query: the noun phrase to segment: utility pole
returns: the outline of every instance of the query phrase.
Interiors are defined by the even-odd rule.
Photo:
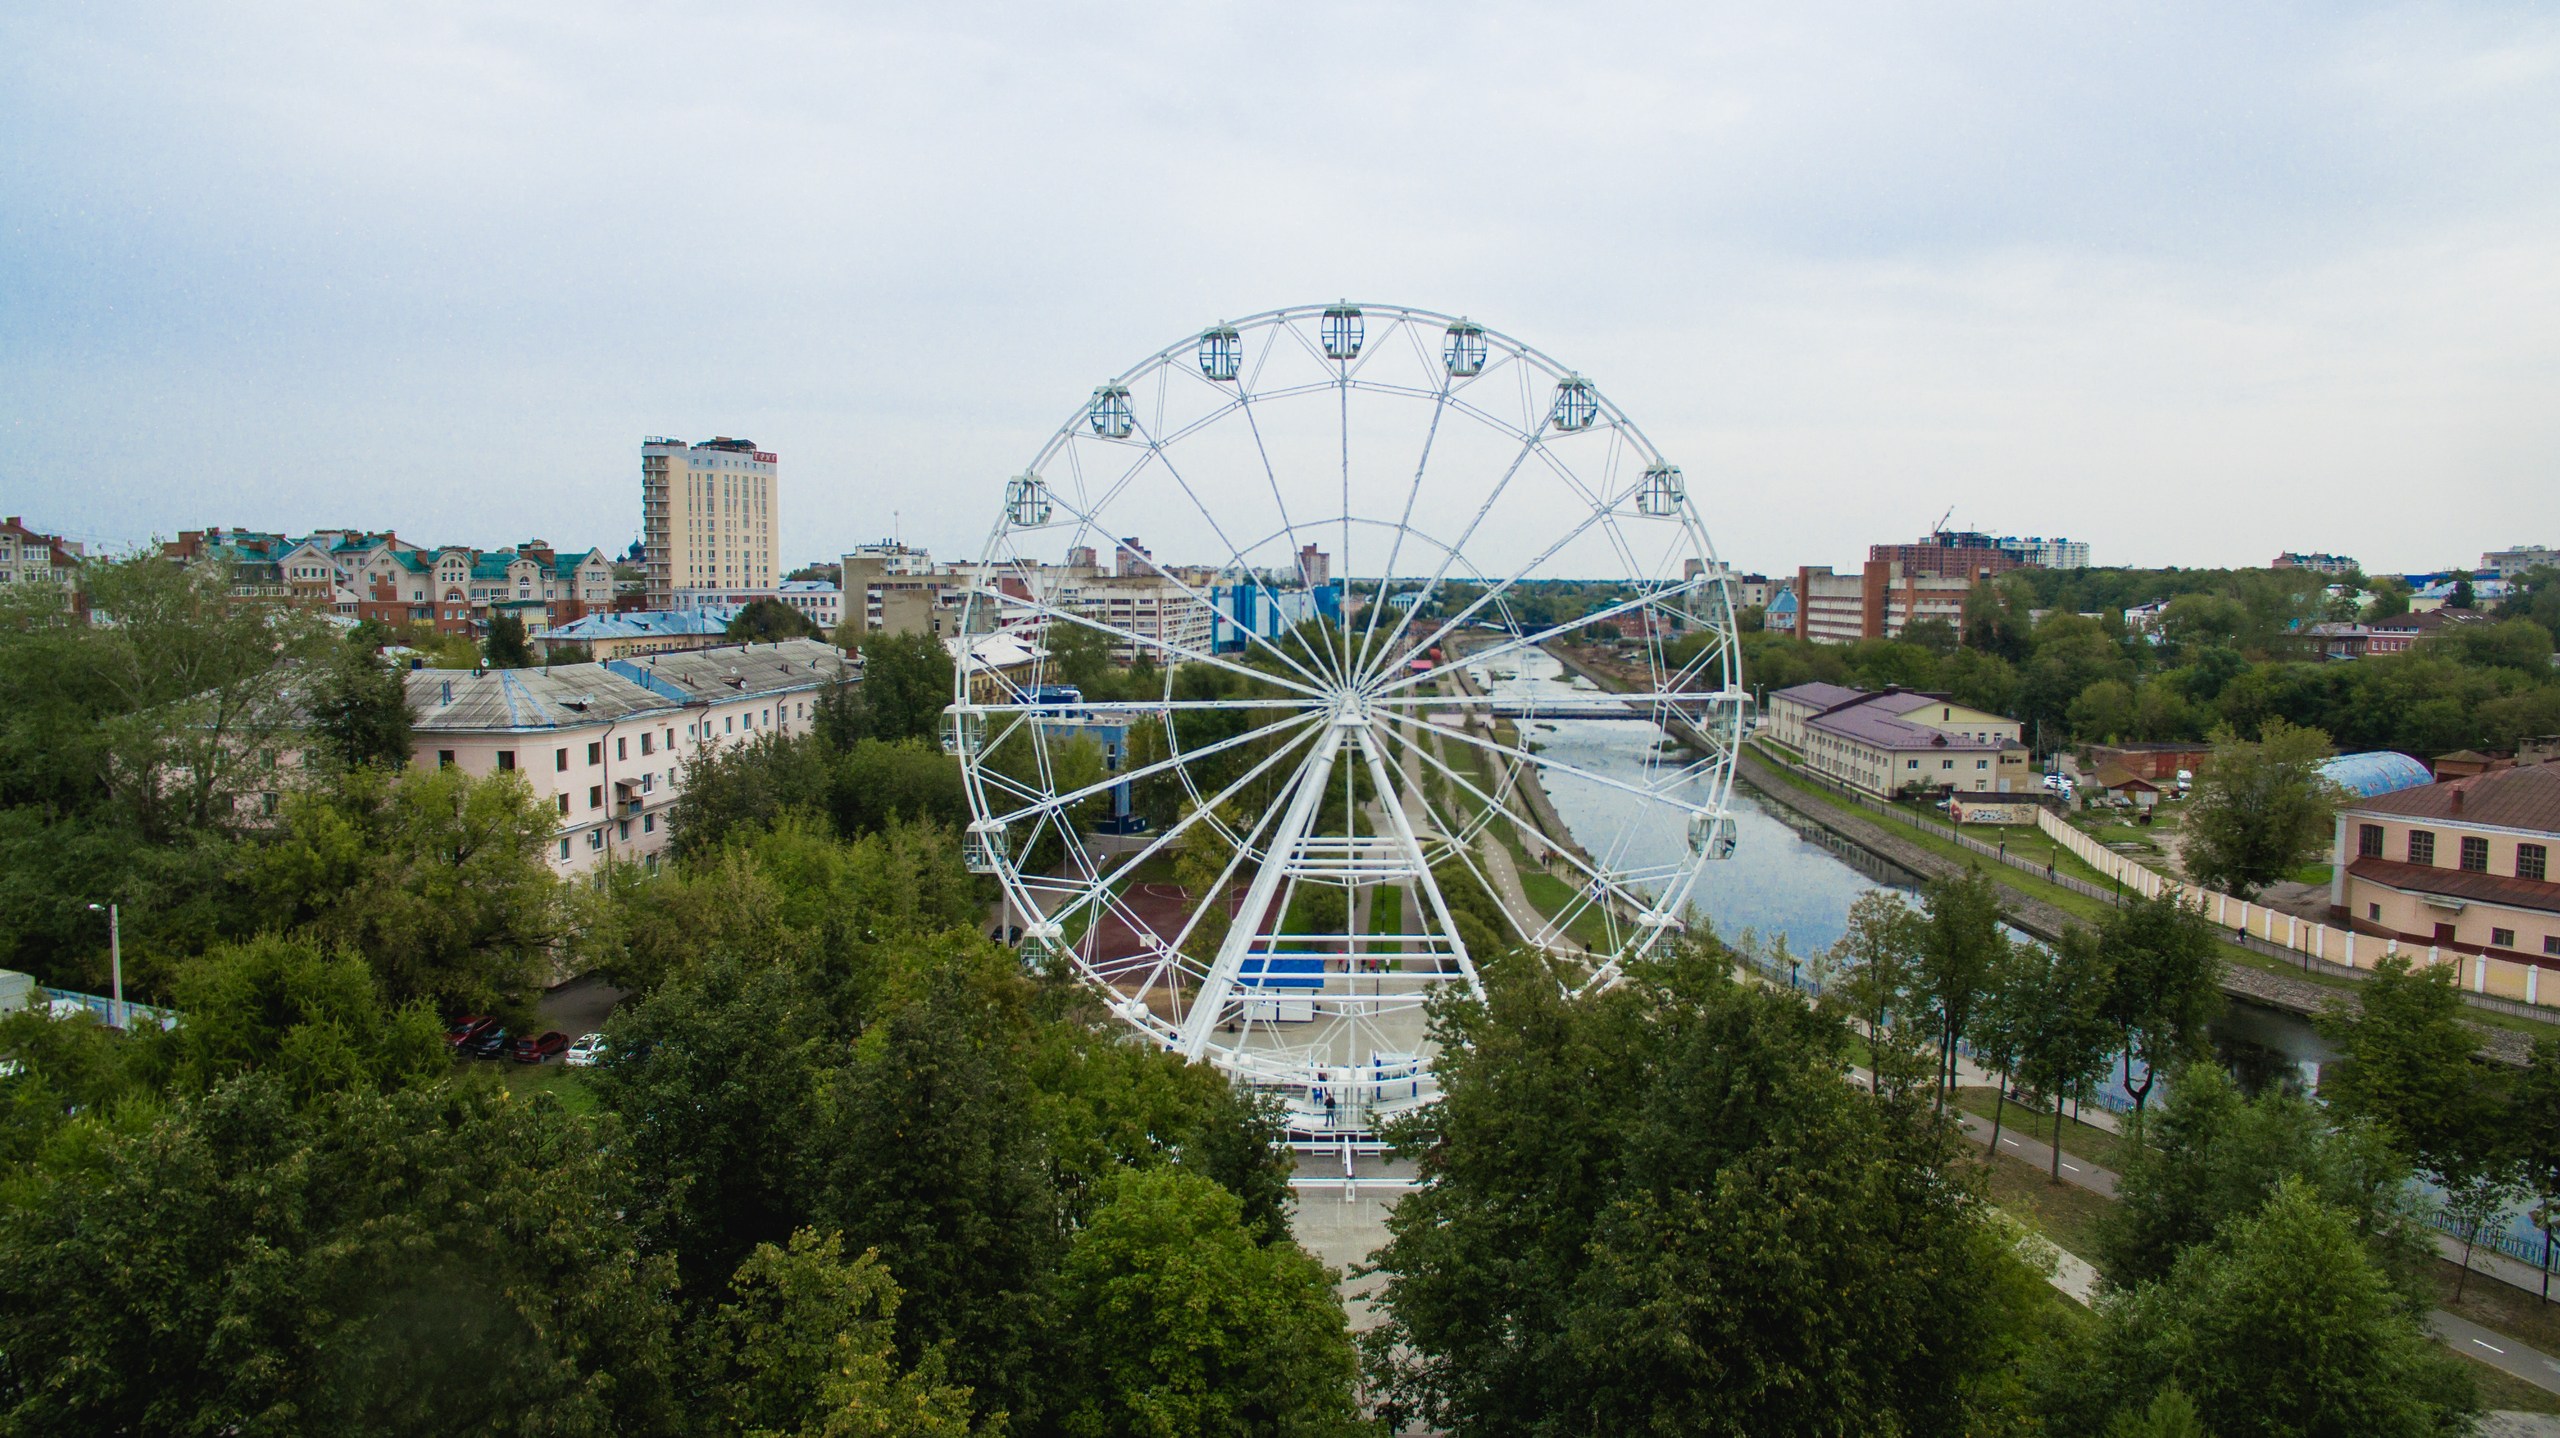
[[[107,912],[110,918],[111,950],[111,1025],[121,1030],[127,1027],[127,1014],[123,998],[121,978],[120,923],[119,907],[113,903],[102,905],[91,903],[86,906],[92,912]]]

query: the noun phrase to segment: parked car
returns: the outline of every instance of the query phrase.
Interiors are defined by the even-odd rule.
[[[458,1019],[447,1028],[446,1037],[448,1044],[459,1052],[497,1026],[498,1021],[491,1016],[475,1015]]]
[[[482,1059],[496,1059],[506,1056],[512,1039],[504,1028],[492,1024],[475,1037],[460,1045],[459,1052],[470,1057]]]
[[[564,1061],[569,1067],[590,1067],[601,1061],[608,1054],[608,1042],[602,1033],[587,1033],[578,1037],[567,1048]]]
[[[512,1047],[512,1057],[519,1063],[540,1064],[564,1053],[570,1042],[569,1036],[560,1031],[554,1030],[517,1038]]]

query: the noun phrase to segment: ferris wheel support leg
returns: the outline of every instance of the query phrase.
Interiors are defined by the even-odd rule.
[[[1288,804],[1265,846],[1266,860],[1259,868],[1185,1019],[1181,1035],[1181,1051],[1186,1059],[1199,1060],[1233,991],[1247,950],[1261,939],[1262,926],[1291,867],[1288,859],[1312,825],[1343,742],[1343,729],[1330,724],[1310,754]]]
[[[1433,877],[1404,807],[1402,791],[1391,778],[1381,743],[1363,741],[1361,751],[1380,800],[1378,807],[1386,816],[1401,849],[1417,872],[1416,886],[1428,904],[1438,932],[1445,937],[1459,970],[1471,994],[1480,1001],[1484,998],[1480,978]],[[1396,722],[1391,716],[1382,722]]]

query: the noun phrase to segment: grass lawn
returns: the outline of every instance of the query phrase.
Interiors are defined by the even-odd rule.
[[[1371,891],[1372,906],[1369,933],[1375,935],[1400,933],[1403,929],[1403,890],[1382,884]]]
[[[2477,1272],[2472,1273],[2459,1303],[2452,1298],[2461,1273],[2457,1265],[2438,1259],[2429,1275],[2438,1305],[2483,1326],[2513,1336],[2548,1353],[2560,1354],[2560,1274],[2555,1274],[2553,1304],[2543,1304],[2535,1293],[2520,1290]]]
[[[2062,1250],[2094,1263],[2097,1228],[2111,1201],[2070,1184],[2054,1185],[2044,1170],[2005,1155],[1975,1162],[1987,1171],[1989,1201],[2033,1228]]]
[[[2066,1117],[2063,1127],[2062,1147],[2066,1155],[2080,1157],[2110,1171],[2121,1171],[2123,1158],[2131,1143],[2121,1135]],[[2050,1110],[2037,1113],[2012,1100],[2005,1107],[2004,1128],[2050,1143],[2054,1127]],[[1953,1098],[1962,1109],[1987,1119],[1993,1117],[1996,1101],[1995,1090],[1986,1086],[1958,1087]]]
[[[2560,1413],[2560,1396],[2466,1356],[2462,1355],[2477,1383],[2483,1411],[2513,1411],[2535,1413]]]
[[[537,1065],[519,1064],[509,1060],[498,1063],[478,1062],[474,1067],[496,1071],[494,1077],[507,1089],[524,1097],[543,1092],[553,1093],[570,1114],[582,1115],[595,1112],[597,1100],[584,1071],[570,1068],[558,1061]]]
[[[1522,889],[1534,905],[1550,920],[1563,912],[1577,899],[1578,891],[1574,885],[1549,873],[1524,867],[1518,874]],[[1605,948],[1608,943],[1605,917],[1596,905],[1586,905],[1566,928],[1570,936],[1591,950]]]

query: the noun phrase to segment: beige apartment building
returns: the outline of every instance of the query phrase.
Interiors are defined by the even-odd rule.
[[[2432,950],[2439,961],[2467,955],[2509,960],[2533,1001],[2547,1001],[2548,989],[2539,971],[2560,969],[2560,882],[2554,882],[2553,855],[2560,847],[2560,763],[2499,770],[2360,800],[2342,809],[2337,820],[2331,899],[2334,914],[2358,933],[2398,939],[2403,946]]]
[[[783,575],[779,549],[778,457],[749,441],[724,436],[700,443],[653,437],[643,443],[643,545],[648,609],[667,610],[679,607],[676,595],[689,590],[774,590]]]
[[[1763,735],[1797,752],[1809,770],[1879,797],[1891,797],[1909,789],[1975,794],[2024,794],[2036,791],[2020,721],[1957,703],[1943,696],[1900,690],[1873,691],[1813,682],[1770,694]]]
[[[588,872],[609,860],[636,861],[654,870],[668,842],[668,816],[691,756],[768,733],[804,733],[825,691],[855,676],[843,653],[814,639],[791,641],[533,669],[413,670],[404,677],[413,718],[413,762],[419,766],[459,767],[472,774],[518,772],[558,817],[549,858],[562,875]]]

